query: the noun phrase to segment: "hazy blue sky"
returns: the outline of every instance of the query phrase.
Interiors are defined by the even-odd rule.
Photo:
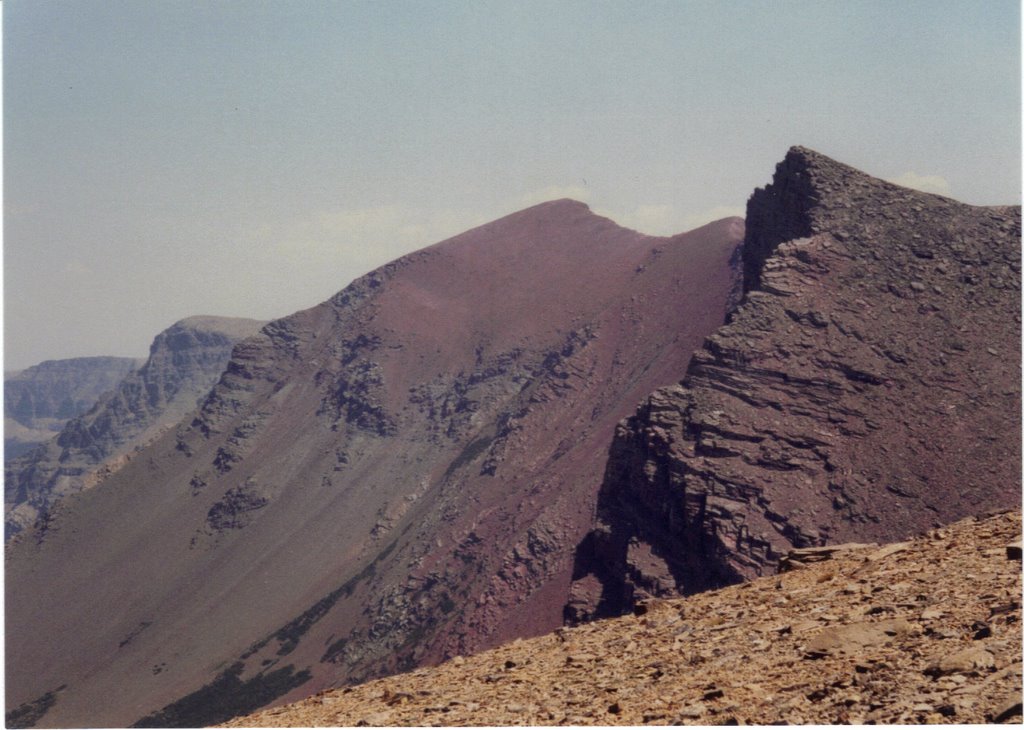
[[[740,213],[751,190],[765,184],[790,145],[804,144],[884,178],[913,181],[970,203],[1017,203],[1021,194],[1020,8],[1017,0],[598,1],[318,2],[206,2],[4,0],[3,9],[5,367],[23,367],[43,359],[98,354],[143,356],[153,335],[185,315],[212,314],[274,318],[319,303],[362,273],[399,255],[544,199],[574,197],[627,226],[657,235],[678,232],[715,218]]]

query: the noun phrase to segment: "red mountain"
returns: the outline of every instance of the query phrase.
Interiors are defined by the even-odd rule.
[[[796,146],[778,166],[771,184],[754,192],[747,206],[743,301],[691,360],[681,384],[657,390],[617,431],[597,507],[598,525],[580,547],[568,617],[577,620],[630,611],[637,596],[687,594],[773,572],[778,558],[792,549],[839,543],[898,540],[964,517],[1019,506],[1021,497],[1020,208],[972,206],[890,184],[813,151]]]
[[[655,239],[620,227],[574,201],[556,201],[522,211],[393,262],[353,283],[329,301],[268,325],[256,336],[242,342],[200,410],[95,488],[65,500],[43,533],[29,533],[7,552],[7,701],[22,725],[200,725],[336,686],[496,645],[513,637],[542,633],[559,626],[572,572],[572,549],[588,530],[614,427],[653,388],[675,381],[702,340],[723,322],[731,298],[738,294],[741,219],[727,219],[679,236]]]

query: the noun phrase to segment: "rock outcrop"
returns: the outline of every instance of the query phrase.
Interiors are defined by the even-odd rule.
[[[1006,542],[1020,538],[1020,512],[965,520],[898,544],[845,550],[803,569],[681,599],[654,599],[639,605],[635,615],[595,622],[508,645],[470,657],[458,657],[442,665],[317,695],[298,703],[234,719],[225,726],[249,727],[444,726],[725,725],[966,724],[1021,723],[1021,563],[1007,557]]]
[[[725,324],[694,355],[682,383],[656,391],[617,429],[597,509],[597,526],[579,546],[568,621],[626,613],[640,597],[688,594],[766,574],[786,550],[841,542],[892,540],[972,514],[1019,504],[1021,455],[1020,346],[1020,208],[975,207],[888,184],[805,148],[793,148],[778,166],[771,184],[750,197],[743,254],[744,299]]]
[[[142,365],[142,360],[117,357],[85,357],[46,361],[21,371],[4,375],[4,458],[8,461],[51,439],[71,419],[86,412],[102,395],[111,390],[129,373]]]
[[[195,726],[332,687],[436,662],[560,626],[572,569],[572,551],[589,527],[613,428],[645,394],[675,379],[703,339],[721,324],[741,285],[737,247],[743,236],[743,220],[730,218],[678,236],[657,239],[624,229],[574,201],[538,205],[407,256],[361,278],[327,302],[277,321],[238,345],[222,377],[194,416],[144,450],[97,488],[64,500],[42,533],[34,531],[10,550],[7,564],[8,706],[44,707],[39,724]]]
[[[5,530],[8,537],[41,520],[40,527],[45,528],[51,508],[62,497],[92,485],[120,466],[133,452],[179,422],[185,414],[195,409],[223,372],[235,343],[255,333],[263,323],[250,319],[198,316],[181,320],[156,336],[145,364],[121,378],[114,390],[104,395],[85,412],[69,420],[50,441],[5,464]]]

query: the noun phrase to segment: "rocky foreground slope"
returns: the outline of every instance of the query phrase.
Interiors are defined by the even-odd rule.
[[[889,184],[807,149],[794,147],[777,167],[772,183],[749,198],[743,256],[745,297],[727,325],[716,331],[693,357],[682,383],[656,391],[617,429],[597,507],[598,524],[579,547],[567,619],[573,621],[628,612],[637,597],[686,594],[762,575],[790,548],[850,541],[892,540],[972,514],[1020,504],[1021,402],[1020,208],[975,207]]]
[[[227,726],[258,727],[395,725],[399,726],[827,724],[964,724],[1021,721],[1021,583],[1020,512],[1013,511],[936,528],[911,541],[882,546],[865,544],[801,555],[800,560],[823,559],[799,569],[683,599],[654,600],[640,606],[637,615],[601,621],[510,644],[472,657],[458,657],[440,666],[323,693],[294,704],[234,719]]]
[[[146,444],[194,410],[222,373],[237,342],[255,333],[265,323],[250,319],[198,316],[179,321],[155,337],[148,358],[137,370],[133,368],[88,408],[82,408],[79,415],[72,413],[57,435],[28,453],[6,462],[4,483],[5,531],[8,538],[43,518],[40,530],[44,529],[51,506],[65,496],[90,486],[121,465],[135,449]],[[13,406],[18,414],[24,410],[20,401]],[[99,360],[120,360],[115,358],[95,358]],[[35,411],[41,406],[35,398]]]
[[[4,383],[4,460],[8,461],[51,439],[71,419],[87,411],[100,396],[116,387],[123,377],[141,365],[142,361],[131,358],[109,357],[85,357],[46,361],[21,371],[5,374]]]
[[[592,524],[592,510],[613,429],[646,393],[677,378],[700,342],[722,322],[738,287],[743,221],[730,218],[672,238],[653,238],[622,228],[574,201],[557,201],[522,211],[393,262],[355,282],[326,303],[267,325],[259,335],[238,345],[222,377],[194,416],[144,450],[99,486],[64,501],[47,525],[7,551],[7,707],[41,708],[18,716],[41,726],[202,725],[247,710],[483,649],[518,636],[539,634],[559,626],[572,572],[572,550]]]

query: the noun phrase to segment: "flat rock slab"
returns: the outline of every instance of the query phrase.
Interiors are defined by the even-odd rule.
[[[954,654],[944,657],[926,669],[926,673],[935,676],[941,676],[953,674],[963,674],[972,672],[993,670],[996,666],[996,658],[992,653],[981,647],[970,647]]]
[[[861,622],[827,628],[821,631],[808,642],[805,651],[810,656],[822,656],[837,652],[855,652],[864,648],[884,644],[896,637],[906,635],[912,631],[913,627],[906,619],[898,618],[876,622]]]

